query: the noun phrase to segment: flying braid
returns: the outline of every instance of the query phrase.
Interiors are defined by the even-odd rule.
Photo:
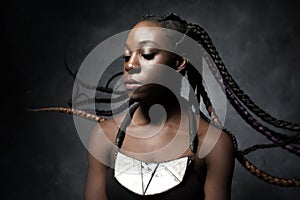
[[[192,38],[198,41],[209,54],[218,68],[219,71],[224,81],[228,84],[230,88],[243,104],[246,105],[249,110],[254,113],[264,121],[276,127],[290,130],[295,131],[300,131],[300,124],[277,119],[266,112],[254,103],[247,94],[243,92],[235,81],[227,70],[209,36],[207,32],[203,28],[198,25],[189,23],[188,26],[190,30],[192,30],[193,34]]]
[[[217,52],[210,38],[204,29],[198,25],[189,23],[179,17],[173,13],[162,16],[147,15],[141,20],[148,20],[159,21],[162,27],[172,29],[188,35],[199,43],[208,53],[213,60],[217,67],[217,71],[221,74],[221,77],[215,73],[217,79],[223,78],[225,84],[230,87],[227,87],[228,91],[232,90],[239,100],[243,102],[247,107],[250,110],[265,121],[277,127],[293,130],[300,130],[299,124],[287,122],[282,120],[278,120],[268,114],[257,106],[252,101],[239,87],[228,72]],[[237,146],[237,142],[233,134],[232,134],[226,130],[224,131],[232,138],[235,148],[237,160],[248,170],[259,178],[274,184],[285,186],[300,186],[300,179],[283,179],[269,175],[256,167],[240,153]],[[214,113],[212,105],[206,92],[202,83],[202,78],[198,77],[198,83],[195,82],[195,73],[193,73],[193,68],[189,68],[187,74],[191,86],[194,90],[198,101],[199,101],[199,94],[200,94],[210,115],[211,119],[214,119],[212,115]],[[291,151],[296,153],[295,147],[288,145],[295,140],[291,139],[287,143],[284,136],[269,131],[270,135],[269,139],[274,139],[274,135],[278,135],[277,145],[269,145],[268,147],[283,146],[295,151]],[[248,123],[252,122],[252,125],[257,123],[253,118],[249,118]],[[266,145],[257,145],[256,149],[267,147]],[[263,126],[257,126],[258,130]],[[269,130],[263,129],[264,133]],[[239,104],[240,109],[244,107]],[[228,92],[225,96],[229,97]],[[202,113],[202,117],[206,117]],[[219,125],[217,122],[213,124]]]
[[[267,137],[272,141],[277,143],[281,143],[284,140],[290,136],[283,135],[271,130],[265,126],[264,126],[252,117],[250,113],[241,105],[235,95],[226,82],[223,83],[218,70],[215,66],[216,62],[212,63],[211,59],[210,59],[209,55],[204,55],[204,57],[217,80],[221,86],[225,86],[226,87],[221,87],[225,93],[230,102],[235,109],[246,122],[256,130],[261,133],[265,135]],[[189,27],[192,31],[190,32],[194,33],[194,37],[200,44],[205,43],[203,40],[204,37],[199,36],[198,25],[189,25]],[[288,144],[281,146],[284,148],[295,154],[300,155],[300,149],[299,147]]]
[[[283,147],[299,156],[300,148],[291,144],[299,144],[299,134],[288,136],[275,132],[262,125],[250,115],[246,108],[238,101],[240,101],[252,112],[266,122],[276,127],[294,131],[300,131],[300,124],[277,119],[273,117],[260,108],[252,101],[248,95],[243,92],[227,70],[209,36],[205,30],[198,25],[189,23],[182,19],[174,13],[170,13],[162,16],[147,15],[143,17],[141,21],[150,20],[159,22],[162,27],[178,31],[187,35],[197,41],[208,53],[204,58],[208,61],[212,59],[214,64],[207,62],[216,79],[219,80],[223,79],[225,88],[223,89],[230,102],[247,123],[255,129],[268,137],[275,144],[259,144],[248,148],[243,151],[239,150],[237,141],[233,133],[221,126],[214,110],[212,104],[203,84],[202,76],[189,62],[185,73],[187,74],[189,83],[195,92],[198,103],[200,103],[200,97],[201,97],[209,114],[211,119],[208,119],[200,110],[200,116],[209,123],[221,129],[231,137],[235,151],[235,157],[246,169],[259,178],[270,183],[281,186],[300,186],[300,179],[293,178],[289,179],[281,178],[273,176],[259,169],[244,157],[245,155],[256,150],[260,149],[276,147]],[[82,110],[77,110],[73,108],[67,108],[57,107],[51,108],[29,109],[32,111],[51,111],[62,112],[76,115],[98,122],[106,120],[100,116],[109,117],[116,113],[120,113],[127,109],[132,102],[128,101],[113,110],[96,110],[96,115],[90,113]],[[107,93],[112,93],[112,89],[108,87],[110,82],[121,73],[117,73],[107,82],[106,87],[94,86],[85,83],[77,78],[75,78],[78,84],[85,88]],[[98,99],[96,103],[111,103],[118,102],[123,100],[124,91],[117,91],[120,96],[112,100],[104,99]],[[91,100],[87,99],[86,101],[77,101],[80,105],[90,103]],[[76,74],[72,73],[65,61],[65,65],[70,73],[74,78]],[[78,94],[79,97],[84,94]]]

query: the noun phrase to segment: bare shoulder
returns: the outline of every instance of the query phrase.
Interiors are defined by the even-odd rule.
[[[122,120],[124,117],[124,115],[117,116],[119,117],[104,120],[104,121],[99,123],[94,126],[91,135],[91,140],[92,140],[96,137],[103,136],[107,137],[110,141],[113,141],[115,137],[118,130],[119,126],[122,121]]]
[[[206,158],[207,161],[224,159],[228,159],[229,162],[232,162],[234,155],[234,145],[232,139],[227,133],[220,129],[206,122],[204,119],[200,118],[199,123],[198,133],[198,137],[200,142],[200,145],[206,145],[211,146],[211,149],[207,155]],[[203,144],[205,143],[210,143],[208,144]]]
[[[225,154],[234,155],[234,147],[232,139],[228,134],[223,131],[222,131],[216,144],[212,150],[212,153],[215,153],[213,152],[220,154],[220,153]]]
[[[122,119],[122,115],[121,117],[110,119],[108,119],[95,125],[92,130],[89,139],[88,150],[91,155],[98,160],[104,161],[107,164],[109,161],[110,155],[114,147],[114,142],[117,131],[118,131],[119,123]]]
[[[200,125],[199,129],[198,137],[202,139],[201,143],[202,147],[208,143],[209,149],[204,156],[204,162],[207,169],[207,172],[205,180],[204,192],[207,199],[230,199],[230,195],[232,178],[234,169],[235,162],[234,145],[232,140],[230,136],[221,129],[207,123],[204,119],[200,119],[199,125]]]

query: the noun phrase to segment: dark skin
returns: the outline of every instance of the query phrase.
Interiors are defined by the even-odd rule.
[[[159,32],[148,30],[145,33],[137,28],[159,27],[159,23],[150,21],[142,21],[133,28],[127,39],[125,49],[124,75],[125,85],[129,96],[132,100],[139,101],[140,105],[134,115],[131,123],[126,130],[126,136],[121,149],[126,154],[137,159],[149,162],[156,162],[165,161],[191,155],[195,162],[194,169],[203,188],[199,188],[199,191],[204,192],[205,200],[223,200],[230,199],[231,185],[234,163],[233,145],[229,136],[222,131],[220,136],[211,151],[204,157],[199,158],[199,151],[207,134],[220,134],[220,129],[209,127],[208,123],[197,117],[198,129],[197,135],[199,140],[197,153],[194,156],[189,148],[188,115],[185,109],[180,110],[180,105],[173,93],[167,90],[166,88],[151,84],[144,84],[157,79],[165,78],[169,75],[166,74],[157,67],[153,67],[153,64],[157,63],[169,66],[179,72],[185,69],[186,65],[186,60],[175,56],[169,52],[159,49],[156,44],[166,44],[167,42],[162,40]],[[107,165],[111,160],[115,149],[113,145],[119,126],[125,115],[122,115],[114,119],[107,120],[95,126],[90,139],[88,161],[88,172],[85,185],[84,200],[106,199],[105,186]],[[160,114],[149,116],[149,110],[154,104],[159,104],[164,107],[166,114],[165,118]],[[175,152],[174,154],[161,152]],[[167,146],[166,151],[161,150]],[[146,41],[151,41],[156,43],[154,44]],[[143,136],[139,135],[143,132]]]

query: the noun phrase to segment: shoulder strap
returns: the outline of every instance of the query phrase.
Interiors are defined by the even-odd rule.
[[[139,103],[135,103],[130,106],[129,111],[125,117],[120,127],[116,136],[115,143],[115,145],[119,148],[121,148],[123,142],[125,137],[126,131],[126,129],[131,122],[134,112],[135,112],[139,105]]]

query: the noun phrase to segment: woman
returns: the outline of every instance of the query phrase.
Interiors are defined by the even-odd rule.
[[[84,194],[85,199],[179,199],[187,198],[192,199],[230,199],[231,182],[235,157],[246,169],[259,178],[272,184],[287,187],[300,187],[300,180],[294,177],[290,179],[275,177],[259,169],[244,157],[255,150],[275,147],[279,147],[298,156],[300,155],[299,141],[300,133],[290,134],[282,134],[259,122],[257,118],[274,127],[299,133],[300,124],[277,119],[258,107],[241,89],[228,72],[210,38],[203,28],[198,25],[188,23],[172,13],[160,17],[152,16],[147,16],[133,28],[127,38],[125,47],[123,76],[130,107],[127,113],[111,119],[105,120],[101,117],[111,117],[115,114],[122,113],[127,107],[126,103],[112,110],[96,110],[97,115],[87,112],[89,108],[75,109],[73,107],[96,103],[118,103],[124,100],[123,91],[117,91],[118,97],[111,99],[89,97],[84,91],[90,90],[112,94],[113,90],[108,86],[112,79],[121,74],[116,74],[110,79],[105,87],[97,87],[84,81],[77,74],[73,99],[72,108],[55,107],[35,109],[29,109],[33,111],[52,111],[68,113],[98,122],[91,135],[89,146],[89,165]],[[257,144],[242,151],[238,149],[237,142],[233,134],[220,126],[221,124],[213,109],[210,99],[202,83],[202,77],[199,73],[202,64],[195,65],[194,61],[196,57],[205,60],[216,81],[220,84],[230,103],[247,124],[270,140],[272,144]],[[176,51],[185,46],[187,41],[187,35],[197,42],[197,46],[203,47],[204,51],[200,50],[203,56],[195,55],[190,61],[185,52]],[[181,76],[186,76],[190,87],[187,97],[181,94]],[[200,99],[204,104],[209,115],[210,120],[199,109]],[[100,56],[94,52],[91,60],[85,63],[95,66],[95,58]],[[100,76],[93,69],[87,78]],[[207,152],[203,154],[203,147],[209,147]],[[81,86],[84,92],[77,90],[77,86]],[[81,100],[81,96],[88,99]],[[194,66],[189,62],[193,61]]]
[[[86,180],[84,196],[86,200],[95,199],[200,199],[230,199],[231,186],[234,164],[234,149],[233,142],[229,135],[216,128],[209,128],[209,123],[197,115],[192,110],[192,104],[180,97],[180,81],[176,80],[168,84],[176,85],[172,91],[168,88],[156,83],[170,78],[167,66],[181,75],[187,74],[190,84],[195,91],[199,104],[200,96],[208,97],[200,80],[195,80],[195,70],[186,58],[166,50],[161,46],[168,46],[172,41],[154,28],[166,28],[188,34],[188,24],[172,13],[163,17],[147,16],[133,27],[126,41],[124,56],[124,80],[125,88],[132,104],[129,112],[113,119],[106,120],[95,127],[90,139],[88,164],[88,174]],[[199,151],[204,142],[204,137],[209,134],[220,136],[211,151],[204,157],[199,157]],[[213,120],[218,121],[209,101],[203,97]],[[158,110],[154,111],[158,104],[164,108],[166,115],[160,114]],[[125,162],[138,163],[130,168],[124,169]],[[179,176],[169,171],[179,165],[183,167],[177,170]],[[114,167],[109,167],[102,163],[103,158]],[[172,178],[168,178],[168,173],[173,174],[175,180],[172,184]],[[166,151],[161,150],[168,146]],[[195,110],[197,114],[198,106]],[[104,143],[106,137],[108,141]]]
[[[246,155],[259,149],[279,147],[298,156],[300,155],[299,141],[300,133],[290,134],[283,134],[271,129],[270,126],[299,133],[300,124],[277,119],[266,112],[254,103],[248,95],[244,93],[228,72],[209,36],[199,25],[188,23],[172,13],[160,17],[152,16],[147,16],[133,28],[127,38],[125,47],[123,76],[130,107],[128,112],[112,119],[105,120],[101,117],[111,117],[127,109],[127,103],[111,110],[96,110],[96,115],[89,112],[87,108],[78,110],[73,107],[95,103],[118,103],[124,100],[123,91],[117,91],[118,97],[113,99],[93,98],[81,91],[75,89],[80,86],[84,89],[112,94],[113,90],[108,87],[111,80],[121,74],[116,74],[110,79],[105,87],[98,87],[89,84],[76,75],[72,108],[55,107],[35,109],[30,111],[52,111],[68,113],[98,122],[91,135],[89,146],[89,165],[84,194],[85,199],[179,199],[187,198],[192,199],[230,199],[231,182],[235,157],[250,173],[267,182],[275,185],[287,187],[300,187],[300,179],[275,177],[261,170],[244,157]],[[199,73],[202,64],[195,65],[194,61],[196,57],[205,60],[216,81],[220,84],[230,103],[247,124],[270,140],[272,144],[257,144],[243,150],[239,150],[234,135],[220,126],[221,124],[213,109],[210,99],[202,83],[202,77]],[[176,51],[187,44],[190,48],[186,35],[197,42],[197,46],[203,47],[204,51],[200,50],[203,56],[195,55],[190,61],[185,52]],[[181,84],[182,76],[186,76],[191,87],[187,96],[181,94]],[[210,119],[205,116],[199,107],[200,99],[204,104]],[[93,76],[98,78],[99,74],[90,69],[89,79]],[[85,62],[94,66],[95,57],[100,57],[94,52],[91,62]],[[261,123],[258,118],[267,123],[268,127]],[[206,153],[202,152],[208,146]],[[84,95],[87,99],[81,100]],[[189,62],[193,61],[194,66]]]

